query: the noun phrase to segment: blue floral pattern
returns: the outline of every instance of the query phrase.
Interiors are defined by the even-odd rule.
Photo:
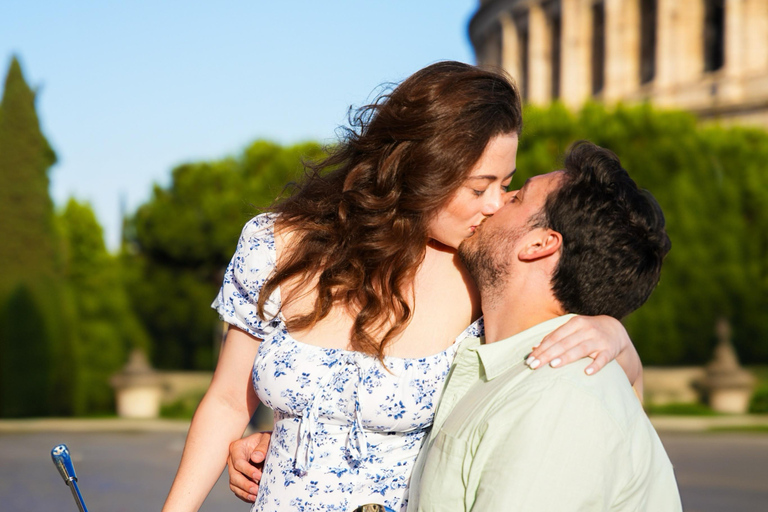
[[[374,357],[353,351],[325,348],[300,342],[291,337],[280,315],[279,289],[265,303],[266,320],[257,315],[256,306],[259,292],[275,267],[274,215],[264,214],[253,218],[244,228],[234,256],[226,271],[222,288],[213,305],[223,319],[262,340],[252,369],[253,385],[260,400],[275,411],[275,425],[256,501],[251,511],[293,510],[311,512],[349,511],[364,503],[381,503],[394,510],[406,510],[408,482],[418,451],[429,428],[458,343],[435,355],[414,359],[386,357],[383,364]],[[455,341],[481,334],[483,321],[479,320],[466,329]]]

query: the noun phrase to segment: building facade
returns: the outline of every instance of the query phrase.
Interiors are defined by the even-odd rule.
[[[575,109],[591,98],[609,103],[650,101],[657,105],[691,110],[702,118],[768,126],[768,0],[481,0],[479,8],[470,21],[469,32],[478,63],[501,66],[517,80],[525,101],[544,104],[556,99]]]

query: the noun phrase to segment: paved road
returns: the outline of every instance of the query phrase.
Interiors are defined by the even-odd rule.
[[[98,433],[38,433],[0,433],[0,510],[7,512],[50,511],[76,512],[74,501],[50,460],[49,451],[55,445],[64,441],[70,447],[84,497],[91,512],[160,510],[179,460],[185,434],[176,432]],[[763,512],[768,510],[768,434],[702,433],[669,433],[661,436],[675,466],[686,512]],[[248,507],[230,494],[226,480],[221,478],[201,510],[208,511],[247,511]]]
[[[660,435],[674,466],[686,512],[768,512],[768,434],[702,433],[668,433]]]
[[[70,450],[78,477],[80,488],[90,512],[112,512],[159,511],[170,487],[181,455],[185,434],[168,432],[104,433],[46,433],[0,434],[0,509],[4,512],[61,511],[77,511],[73,498],[52,463],[49,449],[60,443],[66,443]],[[201,510],[206,511],[248,511],[248,506],[238,500],[229,491],[227,481],[220,479]]]

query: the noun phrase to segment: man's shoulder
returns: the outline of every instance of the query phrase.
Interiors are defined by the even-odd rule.
[[[529,370],[523,379],[519,379],[515,382],[510,379],[505,393],[499,397],[498,410],[511,409],[528,404],[534,408],[546,403],[556,404],[565,399],[573,405],[589,405],[602,409],[605,414],[621,424],[635,420],[640,413],[644,416],[642,407],[621,367],[614,361],[610,362],[598,372],[592,375],[587,375],[584,370],[593,360],[583,359],[562,367],[554,368],[547,366],[534,370]],[[578,411],[578,407],[572,407],[570,411]]]
[[[522,385],[535,387],[552,387],[573,386],[587,393],[601,395],[609,391],[624,388],[631,391],[631,385],[621,367],[616,361],[612,361],[607,364],[599,371],[591,375],[585,373],[586,368],[594,361],[589,358],[585,358],[557,368],[553,368],[548,365],[531,371],[529,376]]]

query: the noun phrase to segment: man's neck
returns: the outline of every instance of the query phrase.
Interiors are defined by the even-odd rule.
[[[485,291],[481,289],[481,301],[483,312],[485,328],[485,344],[491,343],[505,339],[515,335],[545,321],[561,316],[565,313],[559,302],[554,299],[548,289],[546,293],[523,289],[515,293],[509,292],[505,293],[489,290]],[[507,284],[504,291],[511,289]]]

